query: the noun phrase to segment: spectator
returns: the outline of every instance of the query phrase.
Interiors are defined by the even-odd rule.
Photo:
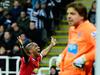
[[[16,39],[17,41],[17,37],[24,32],[22,30],[21,28],[20,28],[17,22],[13,22],[15,23],[12,23],[11,28],[10,28],[12,33]]]
[[[0,45],[0,56],[6,55],[6,51],[3,45],[1,43]]]
[[[58,75],[58,69],[57,71],[56,66],[51,66],[50,69],[50,75]]]
[[[64,16],[66,11],[65,8],[66,5],[76,0],[47,0],[48,4],[48,5],[51,9],[53,14],[53,19],[55,27],[55,29],[59,29],[59,25],[60,21]],[[57,12],[57,13],[56,14],[56,12]]]
[[[36,29],[37,29],[39,34],[37,35],[41,36],[39,38],[41,39],[39,43],[38,41],[38,43],[40,47],[41,49],[42,47],[45,43],[46,42],[48,41],[46,41],[47,37],[47,33],[44,27],[44,20],[46,16],[45,15],[44,9],[43,11],[40,6],[40,5],[41,4],[37,2],[36,5],[36,7],[33,12],[33,21],[35,21]],[[44,36],[45,36],[45,37],[44,38]]]
[[[96,21],[96,1],[93,1],[91,8],[89,11],[88,16],[89,21],[95,25]]]
[[[6,10],[2,7],[0,7],[0,23],[2,23],[3,24],[5,20],[4,15],[4,11]]]
[[[39,29],[43,28],[43,20],[41,23],[40,14],[40,9],[41,11],[40,3],[37,2],[34,9],[33,14],[33,22],[34,20],[36,24],[36,28]]]
[[[8,55],[12,56],[12,50],[16,42],[14,37],[13,39],[13,36],[11,32],[9,31],[5,31],[4,34],[3,38],[1,42],[1,44],[3,44],[7,54]]]
[[[24,1],[22,6],[24,11],[27,12],[28,9],[32,9],[33,8],[32,5],[32,0],[25,0],[25,3]]]
[[[2,41],[4,32],[5,30],[4,25],[0,24],[0,43]]]
[[[13,20],[11,14],[7,11],[5,11],[4,14],[4,25],[6,29],[10,29],[11,25],[13,22]]]
[[[37,2],[39,2],[39,0],[32,0],[32,4],[33,8],[34,9]]]
[[[20,36],[21,37],[21,41],[25,44],[26,44],[30,41],[32,41],[28,38],[27,37],[23,32]]]
[[[25,11],[21,11],[20,14],[20,15],[17,21],[21,29],[25,32],[27,29],[28,25],[30,21],[30,20],[26,12]]]
[[[85,6],[81,3],[74,2],[74,3],[69,4],[67,7],[67,16],[68,24],[71,25],[69,29],[68,44],[64,50],[59,56],[57,62],[58,60],[57,65],[59,66],[60,64],[60,70],[59,75],[70,75],[68,74],[73,75],[92,75],[92,67],[95,60],[95,56],[96,44],[96,39],[95,41],[96,35],[96,29],[94,25],[87,20],[87,11]]]
[[[50,38],[53,34],[54,30],[53,17],[52,9],[49,7],[48,8],[48,4],[46,2],[42,2],[41,5],[41,12],[40,13],[44,14],[43,18],[42,19],[44,22],[44,28],[46,29],[47,33],[47,37]]]
[[[6,51],[3,45],[0,43],[0,56],[6,56]],[[5,70],[6,69],[5,65],[6,67],[5,63],[5,60],[4,59],[0,59],[0,66],[1,70]]]
[[[38,44],[37,40],[38,41],[40,42],[39,39],[40,41],[39,36],[40,36],[37,29],[36,30],[35,21],[30,21],[29,26],[28,24],[28,29],[25,34],[26,34],[26,36],[34,42],[36,42]]]
[[[9,9],[9,13],[11,14],[13,21],[13,23],[14,21],[15,23],[20,15],[20,11],[21,13],[22,7],[21,8],[20,4],[18,0],[14,0],[12,8]]]
[[[4,25],[2,24],[0,24],[0,57],[2,55],[6,55],[6,51],[4,47],[2,42],[5,29],[4,30]]]

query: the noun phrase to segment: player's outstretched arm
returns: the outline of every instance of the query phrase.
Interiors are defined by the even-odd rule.
[[[25,50],[23,43],[23,42],[20,36],[18,37],[17,38],[20,45],[20,50],[21,48],[20,52],[21,56],[23,56],[25,58],[25,62],[28,63],[29,57],[29,56]]]
[[[52,47],[56,45],[56,39],[52,37],[51,38],[51,42],[49,46],[42,50],[41,55],[43,56],[47,55],[47,54],[51,49]]]

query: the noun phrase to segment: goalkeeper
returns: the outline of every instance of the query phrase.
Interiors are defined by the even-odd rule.
[[[20,43],[22,54],[23,52],[23,57],[21,59],[20,73],[19,75],[36,75],[34,71],[36,69],[39,67],[39,63],[43,56],[47,55],[47,54],[54,45],[55,47],[56,41],[57,40],[52,37],[51,38],[51,42],[49,46],[43,50],[42,51],[39,55],[40,48],[36,43],[32,42],[25,45],[26,44],[22,42],[22,39],[19,35],[18,40]]]
[[[94,25],[87,20],[87,14],[86,7],[83,6],[83,4],[79,3],[76,2],[75,4],[75,2],[70,4],[67,7],[67,20],[69,25],[71,25],[69,29],[68,41],[68,45],[67,46],[64,50],[59,56],[57,60],[57,66],[60,66],[60,70],[59,75],[92,75],[92,67],[95,60],[95,56],[96,42],[95,38],[96,34],[96,29]]]

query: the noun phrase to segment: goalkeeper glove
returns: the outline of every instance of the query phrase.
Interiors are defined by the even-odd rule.
[[[73,64],[75,67],[82,68],[84,67],[86,60],[85,56],[84,55],[74,60]]]
[[[63,57],[64,56],[60,55],[57,57],[56,64],[56,66],[59,67]]]

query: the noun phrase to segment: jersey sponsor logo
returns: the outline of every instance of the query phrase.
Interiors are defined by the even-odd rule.
[[[77,44],[68,44],[68,52],[73,54],[77,54],[78,50],[78,48]]]
[[[36,61],[34,60],[36,59],[32,58],[33,61]]]

